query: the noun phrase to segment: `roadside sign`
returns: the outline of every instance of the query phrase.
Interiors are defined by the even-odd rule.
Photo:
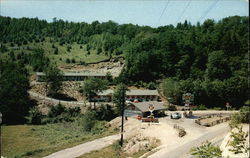
[[[183,94],[182,98],[184,103],[186,104],[184,105],[188,105],[192,103],[193,103],[194,99],[194,95],[190,93],[186,93],[184,94]]]
[[[151,113],[154,111],[154,106],[153,105],[149,105],[149,107],[148,108]]]
[[[135,110],[131,110],[125,109],[124,112],[124,116],[126,117],[130,117],[140,115],[142,115],[142,112],[140,111]]]

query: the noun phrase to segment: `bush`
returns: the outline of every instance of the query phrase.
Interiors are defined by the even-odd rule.
[[[48,114],[48,117],[55,117],[62,114],[64,112],[66,112],[66,107],[61,104],[59,104],[55,106],[52,106]]]
[[[97,117],[98,120],[104,120],[109,121],[116,117],[115,112],[109,104],[103,104],[98,108],[96,109]]]
[[[58,48],[56,47],[54,51],[54,54],[57,55],[58,53]]]
[[[67,122],[71,122],[75,120],[74,119],[78,117],[79,116],[80,116],[81,109],[79,107],[75,107],[67,108],[64,106],[60,104],[57,105],[52,107],[51,106],[50,112],[49,110],[48,116],[43,118],[42,121],[43,125],[45,123],[52,123],[65,122],[63,121]]]
[[[66,63],[70,63],[71,62],[70,59],[67,58],[66,61]]]
[[[149,82],[146,87],[151,90],[155,90],[156,88],[156,84],[153,82]]]
[[[168,108],[169,111],[176,111],[177,109],[175,105],[169,105]]]
[[[29,116],[25,118],[27,119],[29,124],[33,124],[38,125],[42,123],[42,118],[44,117],[37,107],[34,107],[30,109],[29,112]]]
[[[240,123],[249,123],[249,117],[250,113],[249,108],[248,106],[245,106],[241,107],[239,112],[238,113],[234,113],[231,118],[231,120],[229,124],[231,128],[237,127]]]
[[[230,137],[233,138],[232,141],[230,141],[229,145],[233,147],[232,149],[228,149],[233,152],[235,153],[233,154],[243,153],[247,153],[249,149],[248,150],[249,146],[247,146],[247,141],[248,133],[243,131],[242,128],[243,127],[237,127],[237,131],[235,132],[232,131]]]
[[[202,105],[198,105],[195,109],[194,107],[193,110],[207,110],[208,109],[205,105],[201,104]]]
[[[82,124],[83,122],[83,127],[84,131],[87,131],[88,132],[92,130],[92,129],[95,125],[97,121],[96,115],[97,116],[96,112],[92,110],[89,110],[84,114],[84,118]]]
[[[213,143],[206,141],[205,143],[198,147],[195,147],[190,150],[191,151],[191,155],[195,155],[199,157],[197,158],[208,158],[221,157],[222,152],[218,146],[215,146],[211,144]]]

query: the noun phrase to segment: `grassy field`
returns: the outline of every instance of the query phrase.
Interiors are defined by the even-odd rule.
[[[53,62],[57,63],[57,65],[62,66],[64,66],[70,64],[65,62],[68,58],[71,62],[73,58],[74,59],[76,63],[88,63],[101,61],[109,58],[110,57],[103,52],[97,55],[97,51],[92,49],[88,52],[86,49],[86,45],[74,43],[72,45],[68,44],[64,44],[62,47],[58,42],[53,42],[52,44],[48,38],[43,42],[41,42],[35,43],[35,42],[20,46],[20,50],[17,46],[10,46],[10,44],[6,44],[7,48],[8,46],[8,51],[5,53],[0,54],[1,59],[2,58],[6,58],[8,52],[12,51],[16,54],[22,52],[30,52],[30,50],[27,50],[27,47],[34,48],[40,48],[44,49],[46,56],[48,56],[51,60]],[[58,48],[58,54],[55,54],[55,48],[51,47],[54,43],[54,46]],[[72,46],[71,47],[70,51],[66,51],[68,46]],[[82,48],[79,47],[82,46]]]
[[[83,131],[80,126],[73,122],[74,123],[47,124],[49,125],[26,125],[4,126],[2,128],[2,141],[3,145],[2,152],[3,156],[7,156],[9,158],[17,158],[22,157],[33,158],[42,157],[54,152],[70,147],[98,138],[117,133],[115,130],[106,128],[101,132],[88,133]],[[102,126],[100,123],[100,127],[104,128],[103,124],[102,122]]]

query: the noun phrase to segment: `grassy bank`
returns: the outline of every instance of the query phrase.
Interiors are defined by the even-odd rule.
[[[99,122],[95,130],[91,132],[87,132],[83,131],[81,127],[75,122],[70,123],[65,123],[42,125],[26,125],[4,126],[2,128],[2,142],[3,144],[2,153],[4,157],[12,158],[26,157],[33,158],[42,157],[54,152],[70,147],[98,138],[113,134],[115,134],[115,130],[108,128],[104,126],[105,122]]]
[[[77,158],[107,158],[107,154],[108,156],[108,158],[129,158],[127,157],[134,158],[138,158],[145,154],[146,153],[154,153],[153,149],[157,147],[159,145],[159,141],[155,142],[157,143],[152,144],[146,148],[145,147],[141,147],[141,148],[138,152],[132,153],[128,152],[124,152],[120,147],[118,141],[113,144],[109,146],[97,151],[93,151],[89,153],[83,155]],[[125,148],[126,143],[127,143],[125,139],[125,143],[124,146]]]

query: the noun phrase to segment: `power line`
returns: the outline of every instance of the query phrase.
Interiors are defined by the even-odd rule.
[[[158,20],[157,25],[158,25],[164,13],[168,6],[170,0],[168,0],[165,6],[165,7],[162,12]]]
[[[189,6],[191,2],[191,0],[189,0],[189,1],[184,9],[179,17],[176,21],[176,24],[179,20],[180,22],[180,20],[184,14],[186,10]]]
[[[199,19],[198,21],[200,22],[200,21],[204,19],[211,10],[218,2],[220,0],[217,0],[213,2],[204,13]]]

